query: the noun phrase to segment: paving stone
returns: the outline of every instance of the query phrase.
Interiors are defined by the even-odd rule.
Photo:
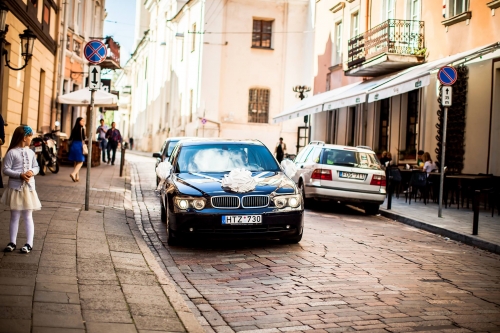
[[[23,285],[16,286],[10,285],[8,286],[4,285],[0,285],[0,295],[8,295],[29,296],[33,295],[34,290],[33,286],[21,286]]]
[[[76,304],[80,304],[80,299],[78,293],[60,292],[44,291],[39,290],[35,291],[34,300],[36,302],[57,303]]]
[[[115,323],[122,323],[131,324],[133,323],[129,311],[112,311],[90,310],[83,310],[83,317],[86,322],[92,322]]]
[[[87,333],[100,333],[104,332],[109,333],[136,333],[137,331],[134,325],[132,324],[107,323],[100,323],[88,322],[90,323],[86,323],[87,329]]]
[[[31,331],[31,320],[13,319],[0,319],[0,333],[30,333]]]
[[[85,330],[83,329],[62,328],[51,327],[33,327],[33,333],[85,333]]]
[[[177,318],[162,317],[142,316],[134,316],[134,322],[138,329],[153,330],[159,331],[176,332],[186,332],[183,326]]]

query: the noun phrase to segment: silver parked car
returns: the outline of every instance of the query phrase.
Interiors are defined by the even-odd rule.
[[[301,189],[304,200],[311,199],[329,199],[346,203],[361,204],[367,214],[373,215],[377,213],[380,205],[384,202],[386,194],[386,178],[379,161],[374,152],[368,147],[360,146],[356,147],[327,144],[315,140],[305,147],[297,156],[294,161],[298,170],[293,179]]]

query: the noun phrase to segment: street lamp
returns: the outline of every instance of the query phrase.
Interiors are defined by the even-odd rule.
[[[307,92],[311,91],[311,88],[307,86],[303,85],[297,85],[292,88],[296,95],[300,100],[302,100],[307,97]],[[308,119],[308,115],[304,116],[304,122],[306,125],[307,127]]]
[[[17,70],[16,71],[24,69],[27,65],[29,61],[32,56],[34,47],[34,43],[36,39],[36,36],[29,28],[25,29],[23,33],[19,35],[21,46],[21,54],[24,60],[23,66],[19,68],[15,68],[10,65],[10,61],[8,58],[8,52],[4,49],[5,37],[8,31],[8,25],[6,25],[6,18],[8,11],[8,7],[2,2],[0,5],[0,47],[1,51],[0,55],[5,57],[6,66],[13,70]]]

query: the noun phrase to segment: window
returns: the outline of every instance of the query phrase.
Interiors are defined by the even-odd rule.
[[[48,5],[44,5],[43,14],[43,23],[48,24],[50,24],[50,9]]]
[[[249,89],[249,106],[248,111],[249,117],[248,121],[256,123],[268,123],[269,101],[270,90],[266,89]]]
[[[39,93],[38,107],[38,111],[37,128],[39,131],[43,125],[44,114],[45,98],[45,83],[46,85],[45,78],[45,71],[40,69]]]
[[[413,90],[408,93],[407,121],[406,128],[406,152],[405,157],[411,159],[416,159],[417,133],[418,118],[419,96],[419,90]]]
[[[81,43],[75,40],[73,40],[73,50],[76,55],[80,56],[81,54]]]
[[[299,163],[304,163],[309,154],[312,151],[313,147],[311,146],[309,146],[301,150],[295,159],[296,160],[293,162]]]
[[[184,53],[184,38],[180,38],[179,42],[180,44],[180,53],[179,55],[180,61],[183,61]]]
[[[69,1],[68,12],[69,21],[68,24],[70,28],[73,28],[74,26],[74,1]]]
[[[68,35],[67,38],[66,44],[66,48],[67,50],[71,50],[71,35]]]
[[[335,26],[335,56],[336,54],[335,64],[340,64],[342,61],[342,21],[339,21]]]
[[[421,0],[410,0],[410,19],[414,21],[419,21],[420,19],[421,4]]]
[[[378,149],[381,151],[388,151],[389,125],[389,115],[390,105],[390,101],[388,98],[380,101],[380,108],[379,131],[379,140]]]
[[[273,21],[258,20],[254,20],[253,22],[252,45],[252,47],[259,48],[271,48],[272,25]]]
[[[191,52],[193,52],[195,51],[196,39],[196,33],[197,35],[196,28],[196,23],[194,23],[192,27],[192,35],[191,33],[192,37],[191,41],[192,43],[191,48]]]
[[[326,136],[326,143],[331,144],[335,144],[336,142],[336,136],[337,116],[337,111],[335,110],[330,110],[332,111],[327,111],[327,126],[326,131],[327,135]]]
[[[190,99],[189,103],[190,101],[189,110],[189,117],[191,123],[193,120],[193,94],[194,96],[193,91],[193,89],[191,89],[190,92]]]
[[[464,12],[468,11],[468,0],[450,0],[450,5],[449,12],[451,17],[458,15]]]
[[[395,18],[395,0],[384,0],[384,9],[383,16],[384,20],[393,19]]]
[[[354,37],[358,35],[359,33],[359,12],[355,12],[351,17],[351,37]]]
[[[38,2],[38,0],[30,0],[30,2],[33,6],[33,7],[37,8]]]
[[[80,32],[80,34],[83,34],[83,22],[84,0],[79,0],[78,3],[78,10],[77,17],[78,29]]]

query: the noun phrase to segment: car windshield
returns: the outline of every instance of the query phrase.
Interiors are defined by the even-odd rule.
[[[181,147],[176,165],[176,171],[182,173],[187,172],[191,173],[196,172],[228,172],[236,168],[243,168],[250,171],[280,171],[278,164],[269,151],[265,146],[254,145],[250,144],[212,144]]]
[[[321,160],[321,164],[342,166],[346,166],[369,169],[373,169],[380,170],[381,168],[379,161],[374,153],[360,152],[349,150],[335,149],[331,149],[325,148],[322,155]]]
[[[176,145],[179,141],[180,140],[173,140],[171,141],[170,141],[168,145],[167,152],[166,156],[170,156]]]

